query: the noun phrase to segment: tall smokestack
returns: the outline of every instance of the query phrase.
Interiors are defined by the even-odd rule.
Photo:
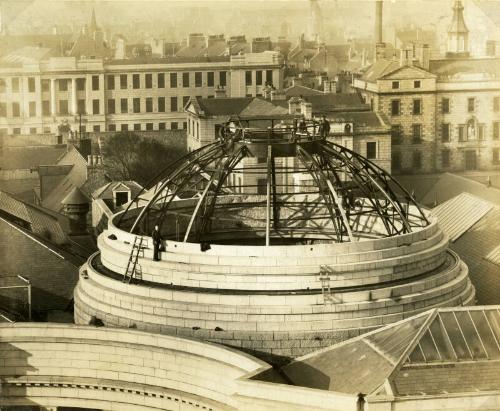
[[[383,41],[382,35],[383,27],[383,1],[381,0],[377,0],[375,4],[375,14],[376,12],[375,21],[375,43],[382,43]]]

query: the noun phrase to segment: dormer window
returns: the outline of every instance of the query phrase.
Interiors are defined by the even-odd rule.
[[[114,191],[114,197],[115,207],[118,207],[129,202],[130,200],[130,191]]]
[[[392,84],[392,89],[398,89],[400,88],[400,84],[399,81],[393,81]]]

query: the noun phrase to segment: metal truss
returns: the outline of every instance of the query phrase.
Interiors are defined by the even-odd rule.
[[[141,192],[117,220],[117,225],[135,234],[147,234],[154,225],[162,226],[168,220],[168,232],[172,233],[173,217],[175,221],[176,240],[187,242],[208,242],[226,238],[226,241],[253,241],[267,245],[289,240],[351,242],[369,236],[392,236],[410,232],[429,223],[423,211],[411,195],[384,170],[359,154],[343,146],[327,141],[318,123],[310,122],[297,127],[297,120],[292,118],[286,123],[270,118],[252,120],[236,118],[221,127],[218,140],[191,153],[164,169],[149,185],[148,202],[143,206],[136,206],[145,193]],[[190,204],[179,208],[177,199],[192,199],[182,204]],[[259,127],[251,126],[251,121],[256,121]]]

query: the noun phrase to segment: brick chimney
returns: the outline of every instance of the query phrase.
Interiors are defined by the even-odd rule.
[[[270,97],[271,101],[286,101],[286,95],[284,91],[280,90],[272,89],[270,93]]]
[[[224,86],[219,86],[221,85],[217,86],[216,86],[214,90],[215,94],[215,98],[222,98],[226,97],[226,90]]]
[[[375,44],[375,61],[377,61],[385,58],[386,48],[386,44],[382,42]]]
[[[70,221],[70,235],[76,235],[85,234],[87,231],[86,225],[87,219],[86,219],[89,208],[89,200],[78,187],[73,187],[69,194],[61,201],[63,208],[64,214],[67,215]]]
[[[288,100],[289,109],[289,114],[291,115],[300,114],[301,112],[301,105],[302,99],[298,97],[293,97]]]
[[[333,80],[325,80],[323,83],[323,91],[326,93],[337,93],[337,81]]]
[[[411,48],[400,49],[400,66],[402,67],[406,65],[413,65],[413,49]]]
[[[375,44],[382,43],[383,41],[383,1],[379,0],[377,0],[375,4],[375,29],[374,36]]]
[[[415,56],[418,62],[418,65],[422,68],[428,70],[430,65],[430,48],[428,44],[416,44],[415,47]]]
[[[302,101],[300,107],[302,115],[307,119],[312,119],[312,104],[303,100]]]

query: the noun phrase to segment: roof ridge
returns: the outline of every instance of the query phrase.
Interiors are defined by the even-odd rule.
[[[395,366],[391,372],[386,378],[390,384],[391,377],[402,368],[404,359],[409,356],[420,340],[422,336],[427,330],[429,326],[436,317],[438,313],[439,308],[437,307],[425,312],[429,316],[420,327],[416,334],[410,343],[402,353],[397,361]]]

